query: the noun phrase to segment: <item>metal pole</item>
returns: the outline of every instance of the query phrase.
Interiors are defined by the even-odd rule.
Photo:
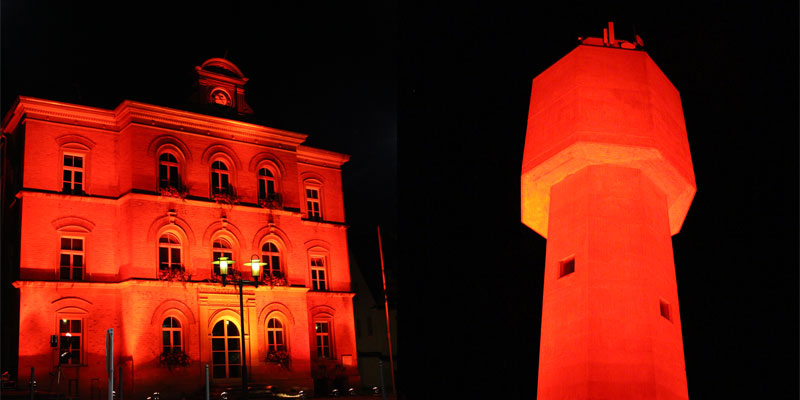
[[[114,400],[113,397],[114,377],[113,370],[113,329],[107,329],[106,346],[107,369],[108,377],[108,400]]]
[[[118,393],[118,400],[123,400],[123,366],[121,365],[119,369],[119,374]]]
[[[384,400],[386,400],[386,394],[383,374],[383,361],[379,359],[378,363],[380,374],[380,379],[382,398]]]
[[[210,400],[210,390],[209,371],[209,366],[207,363],[205,366],[205,382],[206,396],[206,400]]]
[[[241,340],[241,344],[240,348],[241,352],[242,370],[242,395],[244,400],[248,400],[248,381],[246,364],[245,347],[245,321],[243,303],[243,289],[244,283],[240,278],[239,284],[240,294],[239,292],[240,302]]]
[[[384,259],[382,249],[382,245],[380,232],[380,228],[381,227],[377,226],[378,237],[379,241],[379,246],[381,261],[381,266],[383,283],[383,287],[385,306],[385,310],[387,330],[387,336],[389,348],[390,368],[392,380],[392,385],[393,393],[397,393],[395,380],[393,359],[392,352],[392,344],[391,340],[389,316],[388,301],[386,291],[386,284],[384,268]]]
[[[30,400],[33,400],[36,386],[36,382],[34,378],[34,367],[31,367],[31,373],[29,382],[30,396]]]

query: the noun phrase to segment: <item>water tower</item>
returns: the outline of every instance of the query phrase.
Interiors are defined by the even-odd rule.
[[[671,237],[679,232],[696,190],[696,186],[679,92],[641,47],[641,38],[634,43],[616,39],[611,22],[601,38],[583,38],[580,45],[533,80],[521,180],[522,222],[547,239],[537,399],[688,399],[678,294]]]

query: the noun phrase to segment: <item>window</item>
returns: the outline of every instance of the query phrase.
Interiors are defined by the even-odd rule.
[[[671,313],[670,304],[665,301],[661,300],[660,301],[660,310],[661,316],[670,321],[672,321],[671,318]]]
[[[267,333],[268,353],[281,351],[285,352],[286,348],[283,324],[276,318],[270,318],[267,325]]]
[[[83,239],[79,238],[74,238],[62,237],[60,241],[61,242],[60,259],[60,280],[83,280],[84,258],[84,254]]]
[[[228,260],[233,260],[232,246],[228,240],[223,238],[217,238],[213,243],[213,252],[212,256],[214,261],[218,260],[222,257],[227,257]],[[219,275],[220,273],[219,264],[214,264],[214,274]],[[229,272],[230,275],[233,264],[228,264]]]
[[[163,353],[165,354],[182,352],[182,330],[180,322],[175,317],[167,317],[162,324],[162,343]]]
[[[310,262],[311,266],[312,284],[312,290],[327,290],[326,279],[325,262],[325,258],[322,256],[311,256]]]
[[[559,263],[559,278],[565,276],[574,272],[575,268],[575,262],[574,257],[571,257]]]
[[[159,271],[181,270],[181,245],[177,236],[171,233],[168,233],[161,236],[159,240]]]
[[[222,195],[231,194],[230,179],[228,168],[222,161],[216,161],[212,163],[211,177],[212,195]]]
[[[82,319],[70,319],[64,318],[59,321],[59,364],[81,365],[82,334]]]
[[[66,193],[79,194],[83,193],[84,160],[82,156],[76,155],[64,154],[63,167],[63,177],[62,192]]]
[[[266,200],[277,197],[276,182],[275,177],[273,173],[270,169],[266,168],[260,168],[258,174],[258,196],[259,200]]]
[[[271,276],[281,278],[282,276],[280,270],[280,253],[276,244],[272,242],[263,243],[261,257],[264,264],[264,276]]]
[[[178,168],[178,160],[172,153],[163,153],[159,158],[159,188],[178,188],[180,183]]]
[[[234,323],[228,320],[221,320],[214,325],[212,332],[212,369],[214,379],[231,378],[239,378],[241,375],[241,341],[238,328]]]
[[[315,323],[316,344],[317,352],[317,358],[324,358],[328,359],[331,358],[330,330],[329,326],[329,322],[324,322],[320,321]]]
[[[318,187],[310,186],[306,186],[306,203],[308,219],[313,220],[322,220],[320,198],[320,191]]]

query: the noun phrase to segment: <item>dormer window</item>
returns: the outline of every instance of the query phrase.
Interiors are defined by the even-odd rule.
[[[207,60],[200,65],[195,67],[196,75],[196,85],[197,91],[191,96],[192,102],[202,104],[226,113],[234,111],[240,115],[253,114],[252,110],[245,100],[245,85],[248,80],[237,66],[224,58],[212,58]]]

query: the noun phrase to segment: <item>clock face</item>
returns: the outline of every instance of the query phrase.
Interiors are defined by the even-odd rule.
[[[214,103],[225,106],[230,106],[231,103],[229,95],[223,90],[217,89],[212,92],[211,99]]]

